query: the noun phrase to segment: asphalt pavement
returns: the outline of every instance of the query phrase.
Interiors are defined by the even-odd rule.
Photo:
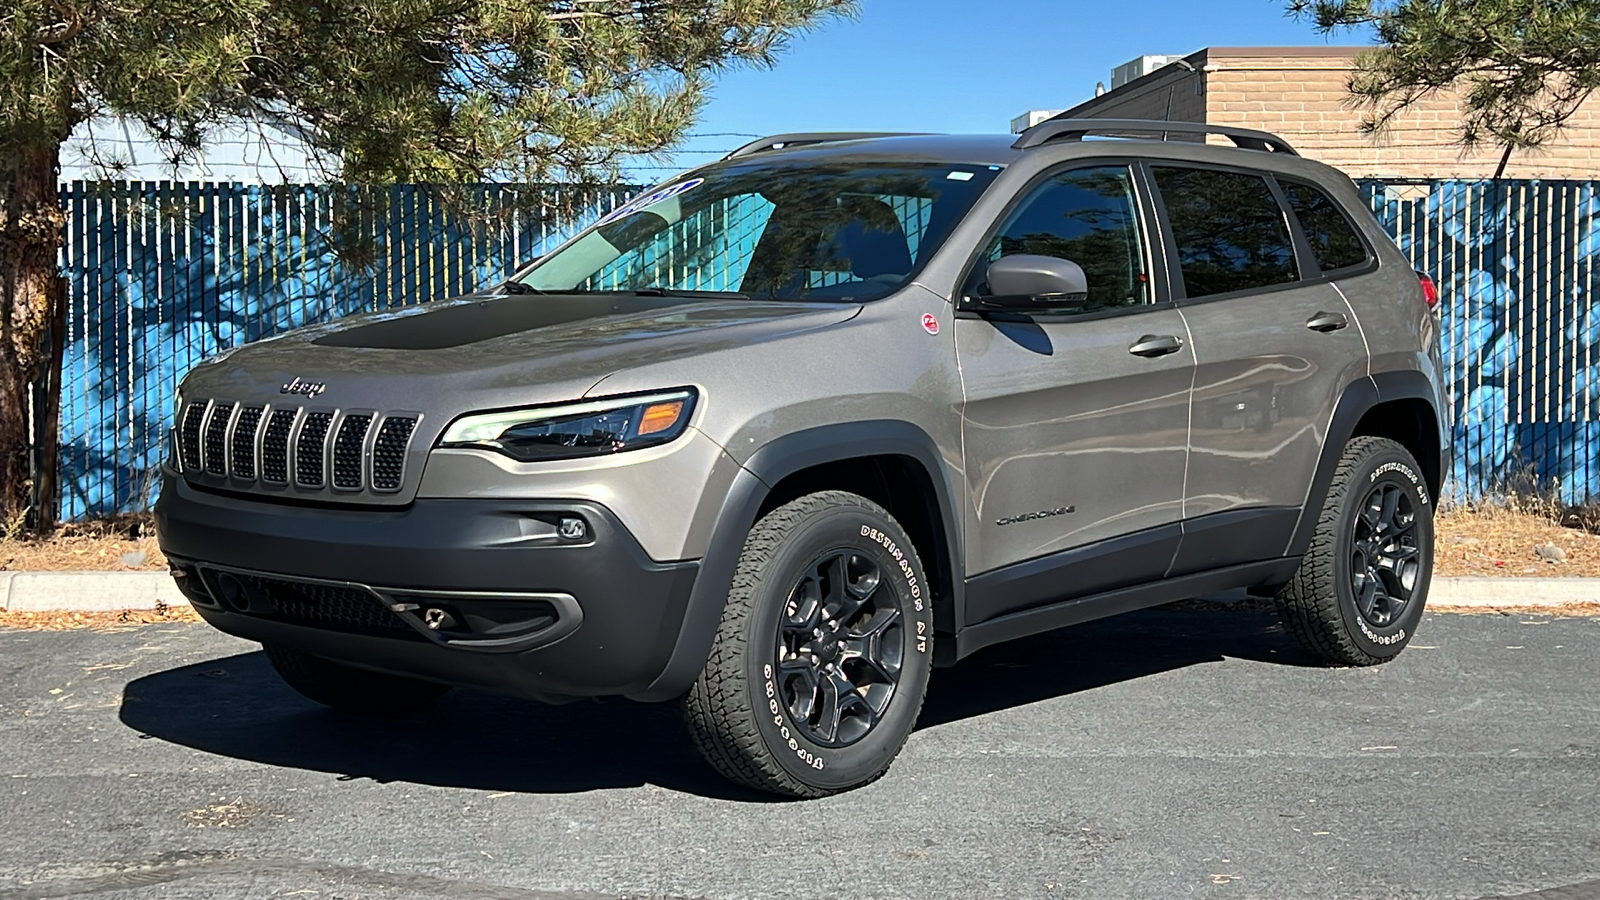
[[[457,690],[429,711],[394,721],[354,721],[312,705],[281,685],[256,647],[194,624],[117,632],[0,632],[0,900],[89,895],[100,898],[508,898],[522,900],[634,897],[715,898],[1477,898],[1532,895],[1544,900],[1600,899],[1600,619],[1430,614],[1402,658],[1373,670],[1312,668],[1267,615],[1154,609],[990,649],[935,677],[921,725],[888,777],[863,790],[816,802],[778,802],[725,785],[696,755],[672,706],[585,702],[555,707]]]

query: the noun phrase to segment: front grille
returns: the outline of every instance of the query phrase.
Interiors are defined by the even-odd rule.
[[[374,442],[372,468],[372,486],[374,490],[393,492],[399,490],[402,483],[405,455],[413,431],[417,423],[416,418],[402,417],[387,417],[382,423]]]
[[[294,624],[375,636],[425,639],[373,595],[365,590],[338,585],[304,582],[233,572],[213,573],[210,582],[218,586],[221,599],[237,610]],[[244,589],[242,598],[230,597],[226,579],[236,579]]]
[[[234,476],[244,480],[254,480],[256,476],[256,462],[255,439],[265,408],[258,406],[244,407],[239,413],[233,432],[232,441],[232,467]]]
[[[234,482],[256,482],[278,486],[290,484],[305,490],[395,493],[401,489],[405,475],[405,460],[420,419],[414,414],[385,416],[368,411],[344,413],[241,403],[223,400],[197,401],[184,406],[171,433],[173,463],[199,483],[205,478],[229,478]],[[366,462],[370,445],[371,463]]]
[[[372,419],[370,414],[351,414],[343,419],[334,442],[333,465],[333,483],[336,488],[358,490],[362,485],[362,450]]]
[[[204,470],[212,475],[227,475],[227,460],[226,455],[228,430],[232,420],[235,405],[214,404],[204,434]]]
[[[324,466],[326,437],[334,415],[327,412],[313,412],[306,415],[295,444],[295,481],[299,486],[316,488],[324,485]]]
[[[298,410],[292,409],[279,409],[273,411],[268,421],[263,438],[260,464],[262,481],[282,484],[288,482],[288,441]]]
[[[179,440],[180,461],[184,469],[190,471],[199,471],[201,467],[201,433],[208,405],[204,402],[191,403],[185,410],[180,429]]]

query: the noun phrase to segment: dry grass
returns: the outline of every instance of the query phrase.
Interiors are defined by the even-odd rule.
[[[1593,510],[1564,510],[1552,504],[1523,502],[1466,507],[1458,506],[1443,511],[1436,520],[1435,576],[1467,576],[1600,577],[1600,538],[1590,530],[1597,521]]]
[[[120,630],[154,624],[200,622],[200,617],[188,606],[162,606],[147,610],[128,610],[117,612],[72,612],[62,611],[20,612],[0,610],[0,629],[51,631],[90,629],[100,631]]]
[[[19,536],[13,528],[0,535],[0,571],[83,571],[166,570],[167,564],[157,545],[152,518],[147,514],[63,525],[55,534],[43,538]]]

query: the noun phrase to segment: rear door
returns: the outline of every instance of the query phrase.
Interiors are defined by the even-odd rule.
[[[1326,277],[1274,177],[1259,172],[1160,161],[1149,165],[1161,201],[1177,302],[1193,337],[1196,368],[1182,547],[1169,574],[1173,576],[1282,555],[1301,512],[1338,397],[1347,383],[1366,374],[1367,349],[1353,312],[1330,278]]]
[[[968,624],[1043,602],[1159,579],[1176,550],[1183,495],[1190,392],[1194,361],[1183,319],[1169,300],[1154,291],[1150,240],[1154,209],[1137,170],[1127,164],[1081,164],[1046,175],[1007,213],[965,281],[955,330],[965,400],[962,428],[969,489],[967,571],[979,575],[968,584]],[[1085,270],[1090,294],[1080,306],[1048,314],[980,312],[972,301],[986,293],[983,276],[991,262],[1013,254],[1038,254],[1076,261]]]

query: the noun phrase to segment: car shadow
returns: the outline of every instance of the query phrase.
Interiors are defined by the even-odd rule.
[[[277,677],[263,653],[251,652],[160,672],[131,681],[124,690],[120,721],[145,736],[232,758],[334,774],[342,778],[531,793],[564,793],[650,784],[713,798],[760,802],[774,798],[726,782],[700,758],[682,724],[676,704],[583,701],[555,706],[467,690],[453,691],[427,710],[390,719],[354,717],[322,708],[293,692]],[[936,671],[917,728],[922,729],[1231,656],[1294,665],[1310,664],[1269,617],[1256,613],[1153,610],[1082,625],[986,649],[955,667]]]
[[[1311,666],[1317,663],[1284,633],[1274,613],[1159,608],[1103,619],[983,649],[951,668],[935,670],[917,728],[923,729],[1191,666],[1219,662],[1229,657],[1294,666]]]

